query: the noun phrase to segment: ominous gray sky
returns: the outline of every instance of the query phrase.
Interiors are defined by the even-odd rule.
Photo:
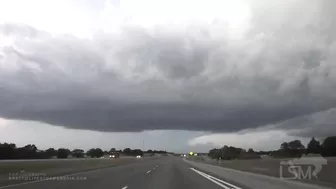
[[[166,136],[168,142],[163,144],[157,143],[161,137],[151,139],[149,143],[154,147],[181,150],[193,148],[203,150],[209,146],[231,143],[246,147],[252,143],[245,140],[251,136],[275,136],[281,134],[285,140],[295,137],[305,139],[312,136],[323,137],[336,133],[335,121],[336,113],[336,17],[334,13],[336,2],[331,0],[286,0],[282,1],[250,0],[165,1],[161,0],[79,1],[48,1],[37,0],[27,1],[13,0],[0,3],[0,118],[0,138],[25,143],[31,141],[31,134],[21,137],[26,128],[34,128],[34,137],[57,131],[64,134],[75,133],[73,139],[80,140],[78,135],[87,136],[98,133],[107,138],[114,136],[138,139],[161,135]],[[255,148],[270,148],[279,146],[278,142],[265,147],[256,141]],[[109,146],[109,142],[99,139],[97,143]],[[49,145],[62,145],[49,140]],[[263,137],[266,143],[273,138]],[[218,140],[221,136],[231,140]],[[41,145],[43,140],[33,141]]]

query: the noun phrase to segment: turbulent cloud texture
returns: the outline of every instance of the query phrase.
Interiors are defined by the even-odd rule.
[[[215,148],[223,147],[223,145],[234,146],[246,149],[252,148],[255,150],[271,150],[278,149],[284,141],[290,141],[300,139],[305,146],[309,142],[310,138],[307,138],[287,135],[286,132],[278,130],[269,130],[256,130],[242,131],[235,133],[229,134],[223,133],[219,133],[207,135],[199,136],[188,141],[189,145],[193,146],[197,146],[211,143]],[[211,149],[210,145],[207,149]]]
[[[38,121],[70,128],[103,131],[129,131],[136,132],[146,130],[190,130],[220,132],[230,132],[272,124],[280,128],[292,129],[294,135],[310,135],[320,128],[320,136],[336,131],[332,124],[323,124],[324,120],[312,123],[316,112],[327,113],[331,117],[335,117],[336,95],[336,21],[333,11],[336,4],[332,1],[289,1],[280,2],[258,1],[246,1],[242,10],[245,16],[235,20],[226,18],[235,14],[221,16],[213,15],[208,20],[183,19],[183,24],[176,22],[169,22],[149,24],[140,19],[130,22],[124,22],[108,19],[108,9],[119,10],[117,6],[109,4],[103,15],[107,16],[101,23],[112,22],[107,29],[99,28],[91,37],[76,37],[76,35],[61,35],[37,29],[33,26],[7,23],[0,25],[0,117],[6,118]],[[311,125],[295,124],[295,119],[302,120],[301,116],[306,116]]]

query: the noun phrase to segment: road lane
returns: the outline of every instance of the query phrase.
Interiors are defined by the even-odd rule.
[[[77,174],[72,176],[86,177],[86,180],[53,180],[31,183],[9,187],[0,187],[0,189],[60,189],[74,189],[76,188],[85,189],[159,189],[220,189],[258,189],[262,188],[283,189],[320,189],[325,188],[296,182],[284,181],[274,178],[229,170],[220,167],[192,162],[188,162],[176,157],[163,157],[151,160],[139,159],[139,163],[124,165]]]
[[[139,189],[189,189],[229,189],[234,188],[229,186],[225,187],[221,186],[201,175],[192,170],[190,166],[181,159],[179,158],[166,158],[160,162],[159,168],[153,167],[148,176],[144,178],[144,180],[133,181],[129,183],[128,188],[130,189],[134,188]]]
[[[142,160],[144,161],[134,164],[124,165],[116,167],[92,171],[89,172],[76,174],[75,176],[86,177],[86,180],[53,180],[31,183],[9,187],[4,187],[0,189],[42,189],[46,188],[51,189],[72,189],[76,188],[85,189],[93,189],[97,188],[102,189],[148,189],[201,189],[205,188],[210,189],[224,189],[221,186],[209,180],[208,179],[192,170],[190,166],[179,158],[171,157],[163,157],[156,160],[148,161]]]

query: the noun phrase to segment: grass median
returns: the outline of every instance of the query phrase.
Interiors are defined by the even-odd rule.
[[[66,175],[81,172],[111,167],[115,166],[120,165],[128,164],[136,162],[134,158],[126,158],[124,159],[87,159],[65,160],[57,160],[59,159],[52,160],[20,161],[16,161],[0,162],[0,186],[2,186],[20,183],[32,181],[33,177],[39,177],[41,178],[46,177],[46,178],[50,177]],[[31,177],[29,180],[21,177],[22,175]]]

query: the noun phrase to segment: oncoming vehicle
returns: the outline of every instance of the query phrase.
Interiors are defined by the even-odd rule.
[[[136,156],[137,160],[138,159],[142,157],[139,155]]]
[[[110,158],[119,159],[119,155],[120,157],[119,153],[113,153],[109,155]]]

